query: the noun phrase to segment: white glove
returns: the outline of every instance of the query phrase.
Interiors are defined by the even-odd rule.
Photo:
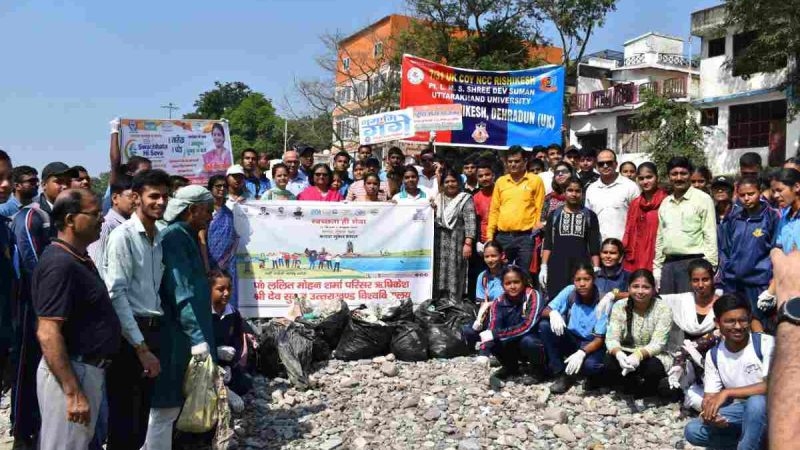
[[[566,367],[565,371],[567,375],[573,375],[578,373],[581,367],[586,355],[585,351],[579,349],[574,353],[567,358],[564,362],[566,363]]]
[[[765,290],[757,297],[757,306],[760,310],[764,311],[768,311],[774,308],[776,304],[776,297],[767,290]]]
[[[632,353],[626,357],[627,361],[632,370],[636,370],[639,366],[641,361],[640,360],[634,353]]]
[[[564,320],[559,312],[555,310],[551,310],[549,314],[549,318],[550,324],[551,329],[556,336],[562,336],[564,332],[566,325]]]
[[[235,355],[235,349],[230,346],[218,346],[217,349],[217,356],[219,360],[224,361],[231,361]]]
[[[209,355],[209,348],[208,343],[204,342],[199,344],[198,344],[191,347],[191,355],[197,357],[202,360]]]
[[[653,273],[654,278],[656,286],[655,287],[656,291],[660,291],[661,287],[661,278],[662,274],[660,268],[654,268]]]
[[[607,292],[601,299],[598,303],[595,309],[595,315],[598,320],[605,314],[609,314],[614,303],[615,299],[615,294],[612,292]]]
[[[542,289],[546,288],[548,273],[548,266],[547,264],[543,264],[540,269],[539,278],[539,282]]]
[[[615,356],[619,364],[622,369],[622,375],[625,376],[629,373],[633,372],[634,370],[630,365],[624,352],[618,350]]]
[[[671,389],[677,389],[681,388],[680,380],[682,376],[684,371],[681,366],[674,366],[667,372],[668,378],[668,382]]]
[[[595,274],[597,274],[601,271],[601,267],[597,266],[593,266],[593,270]]]
[[[481,331],[483,328],[483,319],[486,312],[489,308],[491,306],[491,302],[482,302],[480,307],[476,318],[472,326],[474,331]]]
[[[223,383],[227,385],[230,381],[232,377],[232,369],[229,367],[222,367],[222,369]]]
[[[228,402],[230,407],[233,413],[241,413],[244,409],[245,405],[243,399],[239,395],[232,391],[233,390],[227,389]]]
[[[119,133],[120,129],[120,120],[119,118],[115,118],[109,122],[110,130],[110,134]]]
[[[703,367],[703,358],[701,354],[697,351],[697,347],[696,343],[689,340],[684,340],[682,347],[689,355],[695,363],[701,367]]]

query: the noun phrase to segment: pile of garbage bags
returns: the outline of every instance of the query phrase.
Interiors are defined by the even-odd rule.
[[[423,302],[415,308],[410,298],[382,304],[362,305],[351,311],[344,301],[322,301],[313,309],[300,300],[294,303],[286,319],[272,319],[262,326],[258,344],[258,370],[270,378],[285,376],[299,389],[309,388],[308,376],[314,362],[327,360],[331,357],[343,360],[367,359],[392,353],[401,361],[422,361],[432,358],[447,358],[469,355],[472,351],[461,337],[462,326],[475,321],[476,311],[471,302],[453,303],[446,299],[433,299]]]

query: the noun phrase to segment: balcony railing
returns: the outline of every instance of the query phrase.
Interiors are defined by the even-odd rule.
[[[649,91],[668,98],[687,98],[687,78],[672,78],[660,81],[654,81],[637,85],[632,83],[618,84],[608,89],[585,93],[574,94],[570,99],[571,112],[586,112],[598,109],[609,109],[619,106],[632,105],[640,102],[645,92]]]
[[[630,66],[634,66],[646,64],[657,64],[695,69],[699,67],[699,63],[683,56],[682,54],[668,53],[647,52],[645,53],[639,53],[624,59],[623,68]]]

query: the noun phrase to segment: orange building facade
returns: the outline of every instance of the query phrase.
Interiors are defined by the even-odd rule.
[[[338,56],[335,92],[335,108],[332,115],[334,129],[333,150],[342,150],[353,151],[358,147],[357,117],[379,111],[396,109],[400,104],[390,102],[385,92],[386,87],[399,90],[399,68],[393,68],[391,62],[397,51],[393,46],[397,37],[403,32],[409,29],[417,19],[407,16],[395,14],[384,17],[338,42]],[[563,50],[557,47],[537,47],[531,46],[529,52],[531,57],[545,61],[549,64],[562,64]]]

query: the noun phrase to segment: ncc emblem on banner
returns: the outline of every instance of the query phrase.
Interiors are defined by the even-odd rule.
[[[407,78],[409,82],[413,85],[418,85],[424,81],[424,72],[419,68],[415,67],[408,70],[407,74]]]

